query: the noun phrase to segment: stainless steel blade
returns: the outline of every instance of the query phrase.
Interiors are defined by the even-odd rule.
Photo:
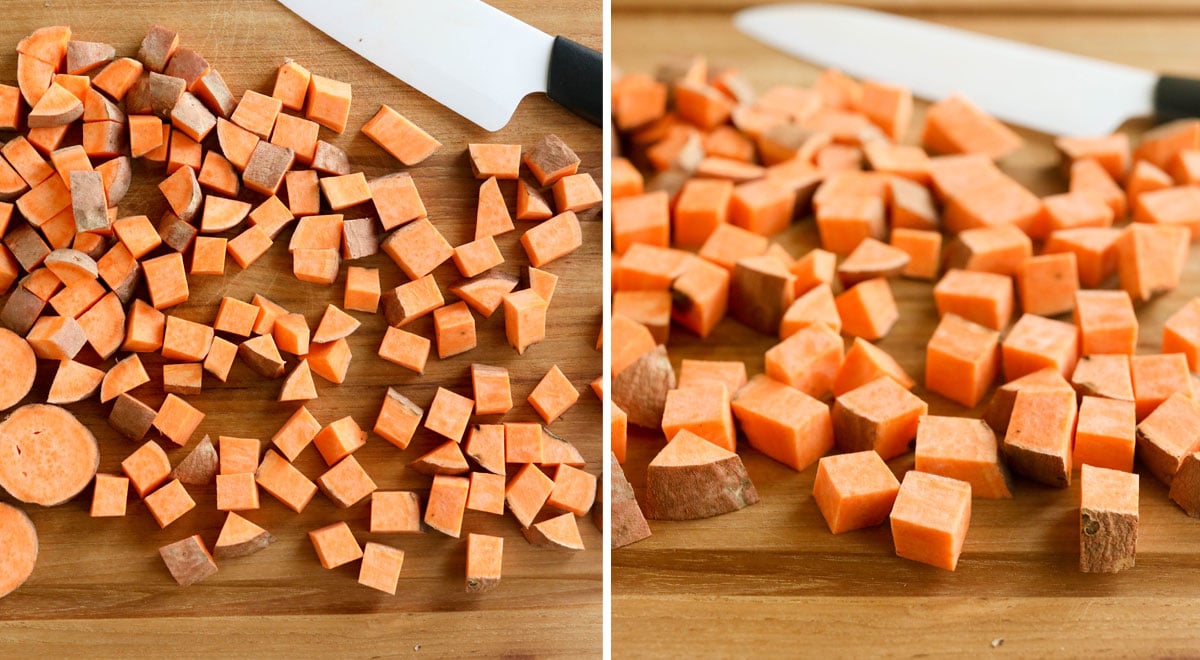
[[[359,55],[487,130],[496,132],[507,124],[522,98],[531,93],[545,91],[553,37],[479,0],[279,0],[289,9]]]
[[[780,50],[822,66],[835,67],[853,76],[908,86],[919,97],[934,100],[959,92],[1002,120],[1056,135],[1097,135],[1112,132],[1127,118],[1153,114],[1153,90],[1158,78],[1154,72],[870,10],[813,3],[768,5],[739,11],[734,22],[741,31]]]

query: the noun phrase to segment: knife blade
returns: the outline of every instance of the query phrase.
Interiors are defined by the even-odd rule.
[[[602,62],[600,54],[563,37],[553,37],[479,0],[280,0],[287,8],[351,50],[488,131],[498,131],[508,123],[522,99],[531,93],[546,92],[553,100],[598,125],[601,112],[602,86]]]
[[[1200,115],[1200,81],[1161,75],[1151,71],[875,11],[815,3],[765,5],[741,11],[735,17],[735,26],[742,32],[788,54],[859,77],[907,86],[919,97],[936,101],[957,91],[1002,120],[1056,135],[1098,135],[1113,132],[1128,118],[1154,115],[1162,119]]]

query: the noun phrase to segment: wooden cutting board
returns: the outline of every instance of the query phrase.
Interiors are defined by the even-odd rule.
[[[195,655],[210,656],[378,656],[419,651],[445,655],[599,654],[601,641],[602,537],[589,518],[579,519],[586,552],[562,553],[529,546],[513,518],[468,512],[462,541],[434,532],[418,535],[374,535],[367,533],[368,504],[340,510],[321,493],[297,516],[264,492],[261,509],[245,514],[279,538],[273,546],[255,556],[221,562],[218,575],[187,589],[176,586],[158,556],[156,548],[198,532],[212,546],[225,516],[215,510],[215,488],[188,487],[198,507],[163,531],[134,496],[124,519],[90,519],[90,491],[53,510],[24,506],[38,528],[41,552],[35,572],[24,587],[0,601],[0,655],[65,656]],[[0,35],[0,81],[15,82],[17,40],[40,26],[69,23],[79,39],[109,42],[123,55],[133,56],[146,30],[156,22],[180,32],[182,44],[204,54],[237,95],[247,88],[270,94],[277,65],[290,56],[317,73],[351,83],[354,99],[346,134],[320,133],[348,152],[353,166],[371,177],[405,169],[357,130],[386,102],[444,142],[441,151],[411,171],[435,224],[455,246],[472,239],[478,185],[465,154],[468,142],[520,143],[530,148],[546,133],[557,133],[579,153],[583,170],[601,179],[601,131],[541,97],[526,99],[507,128],[491,135],[391,77],[270,0],[113,3],[38,0],[7,3]],[[598,209],[583,214],[584,247],[546,268],[561,278],[551,306],[547,339],[519,356],[505,341],[503,314],[476,320],[480,345],[468,353],[442,361],[433,355],[423,377],[376,358],[385,325],[381,315],[354,314],[364,325],[349,339],[354,356],[346,383],[337,386],[318,379],[319,398],[308,407],[323,424],[349,414],[369,431],[389,385],[427,407],[439,385],[470,396],[469,365],[474,362],[508,367],[516,406],[504,420],[537,421],[525,397],[555,363],[581,392],[580,402],[550,428],[579,447],[594,474],[601,464],[601,407],[586,385],[602,371],[596,345],[601,308],[601,231]],[[327,303],[341,304],[345,270],[330,288],[303,283],[292,277],[285,232],[266,256],[244,272],[228,260],[225,277],[191,277],[191,300],[169,313],[210,324],[222,295],[248,300],[256,291],[305,316],[314,327]],[[207,415],[188,448],[168,451],[177,463],[204,434],[270,438],[298,406],[274,403],[282,380],[265,381],[239,361],[226,384],[206,375],[203,394],[189,399]],[[340,520],[347,520],[359,540],[386,542],[407,552],[397,595],[390,596],[356,584],[358,563],[327,571],[317,561],[306,531]],[[600,2],[576,0],[550,4],[511,0],[492,3],[551,34],[563,34],[594,48],[602,47]],[[406,452],[373,435],[356,456],[381,489],[428,491],[429,480],[404,466],[440,442],[433,433],[421,429]],[[466,530],[505,537],[503,583],[491,593],[467,596],[463,585]],[[119,472],[120,461],[137,447],[106,426],[107,406],[92,402],[70,406],[101,442],[101,472]],[[167,208],[155,185],[162,175],[135,165],[136,187],[120,205],[122,215],[145,214],[157,220]],[[155,408],[163,401],[159,356],[142,355],[153,381],[131,393]],[[510,273],[523,272],[528,262],[517,240],[528,224],[498,239]],[[385,289],[407,279],[382,253],[359,264],[380,268]],[[295,463],[312,480],[326,468],[314,449],[307,449]],[[43,364],[29,401],[44,401],[54,366]],[[459,278],[450,262],[434,272],[443,289]],[[432,338],[431,318],[413,324],[414,331]],[[511,205],[516,182],[502,182]]]
[[[1014,653],[1021,656],[1162,655],[1195,653],[1197,634],[1191,604],[1198,584],[1200,525],[1167,499],[1167,488],[1146,473],[1141,480],[1141,520],[1136,568],[1116,575],[1081,574],[1078,570],[1079,481],[1061,491],[1020,480],[1013,501],[974,500],[971,525],[956,573],[896,558],[888,526],[833,536],[811,498],[815,467],[798,473],[743,445],[740,452],[762,502],[729,516],[689,522],[651,522],[653,537],[612,553],[614,654],[630,653],[856,657]],[[937,15],[947,23],[1137,65],[1195,72],[1200,48],[1192,37],[1200,22],[1189,17],[999,15],[986,13]],[[725,13],[617,12],[613,21],[614,65],[626,71],[650,70],[668,54],[704,53],[717,63],[740,67],[761,90],[771,83],[809,84],[819,70],[753,42],[735,31]],[[918,381],[924,380],[924,348],[937,322],[929,283],[897,280],[893,284],[902,319],[880,344]],[[682,358],[745,359],[750,375],[763,371],[763,351],[778,342],[728,319],[705,341],[673,326],[668,350],[677,369]],[[1041,196],[1066,188],[1049,138],[1026,132],[1027,146],[1005,168]],[[1141,353],[1158,352],[1163,320],[1200,291],[1200,255],[1193,249],[1182,288],[1139,307]],[[660,432],[631,431],[625,472],[640,494],[647,463],[665,443]],[[814,223],[806,218],[779,239],[794,256],[818,244]],[[980,410],[968,410],[917,388],[935,414],[979,416]],[[898,476],[912,467],[912,453],[889,463]]]

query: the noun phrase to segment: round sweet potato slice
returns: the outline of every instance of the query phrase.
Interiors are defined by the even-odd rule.
[[[0,486],[18,501],[46,506],[62,504],[80,493],[94,479],[99,463],[99,449],[94,435],[68,411],[58,406],[45,404],[30,404],[18,408],[0,424]]]
[[[0,503],[0,598],[5,597],[23,584],[33,571],[38,553],[38,541],[35,527],[28,517],[20,510],[7,504]]]

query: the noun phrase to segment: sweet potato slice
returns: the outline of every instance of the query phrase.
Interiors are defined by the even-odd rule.
[[[687,520],[711,517],[738,510],[757,502],[759,497],[739,457],[734,453],[717,446],[686,430],[680,432],[651,462],[647,471],[646,509],[648,518],[664,520]]]
[[[241,557],[251,555],[264,549],[274,542],[275,537],[261,527],[234,512],[229,512],[213,550],[216,558],[220,559]]]
[[[0,503],[0,536],[5,542],[5,551],[0,561],[0,599],[8,595],[21,586],[33,572],[38,556],[38,539],[36,530],[31,520],[20,510],[6,503]]]
[[[611,547],[615,549],[634,543],[650,536],[651,532],[631,486],[625,476],[616,456],[610,453],[611,487],[609,495],[611,502]],[[594,510],[600,510],[604,507],[597,505]]]
[[[55,405],[31,404],[17,409],[0,424],[0,454],[9,458],[0,463],[0,486],[16,499],[23,502],[48,506],[64,503],[78,494],[93,480],[99,464],[99,449],[93,434],[68,411]]]

